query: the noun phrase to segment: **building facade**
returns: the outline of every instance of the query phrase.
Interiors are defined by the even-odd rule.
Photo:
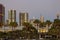
[[[25,22],[28,22],[28,13],[26,12],[23,12],[19,13],[19,25],[22,26],[23,26],[24,21]]]
[[[60,14],[59,16],[59,14],[56,14],[57,19],[59,19]]]
[[[40,22],[43,23],[44,21],[44,16],[40,16]]]
[[[1,3],[0,5],[0,23],[6,24],[5,23],[5,8]]]
[[[16,10],[9,10],[8,13],[8,19],[10,25],[10,22],[16,22]]]

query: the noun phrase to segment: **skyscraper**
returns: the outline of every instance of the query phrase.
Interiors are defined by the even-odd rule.
[[[42,24],[44,21],[44,17],[42,16],[40,16],[40,20]]]
[[[12,22],[16,22],[16,10],[9,10],[8,13],[8,19],[9,23]]]
[[[0,23],[6,24],[5,23],[5,8],[1,3],[0,5]]]
[[[19,15],[19,25],[22,26],[23,26],[24,21],[25,22],[28,22],[28,13],[26,12],[21,12]]]

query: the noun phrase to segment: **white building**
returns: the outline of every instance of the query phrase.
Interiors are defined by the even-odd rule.
[[[16,22],[16,10],[9,10],[8,13],[8,19],[10,25],[10,22]]]
[[[19,15],[19,25],[22,26],[23,26],[24,21],[25,22],[28,22],[28,17],[29,17],[27,12],[20,12]]]

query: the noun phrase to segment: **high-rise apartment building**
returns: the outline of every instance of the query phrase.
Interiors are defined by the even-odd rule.
[[[42,24],[44,21],[44,16],[40,16],[40,20]]]
[[[4,5],[0,4],[0,23],[6,24],[5,23],[5,9]]]
[[[16,22],[16,10],[9,10],[8,13],[8,19],[10,25],[10,22]]]
[[[22,12],[20,13],[19,14],[19,25],[22,26],[23,26],[24,21],[25,22],[28,22],[28,17],[29,17],[27,12]]]

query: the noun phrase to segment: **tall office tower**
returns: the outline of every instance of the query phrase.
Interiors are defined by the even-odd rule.
[[[40,16],[40,20],[42,24],[44,21],[44,16]]]
[[[6,24],[5,23],[5,8],[1,3],[0,5],[0,23]]]
[[[25,22],[28,22],[28,13],[26,12],[23,12],[19,13],[19,25],[22,26],[23,26],[24,21]]]
[[[10,25],[10,22],[16,22],[16,10],[9,10],[8,13],[8,19]]]
[[[59,14],[56,15],[57,19],[59,19]]]

